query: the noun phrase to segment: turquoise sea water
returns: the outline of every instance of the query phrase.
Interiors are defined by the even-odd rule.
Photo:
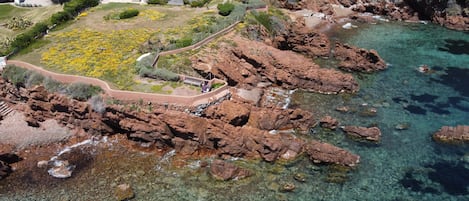
[[[291,106],[313,111],[318,116],[330,115],[339,120],[342,125],[379,126],[383,134],[380,144],[358,142],[347,138],[340,130],[332,131],[315,128],[308,137],[320,139],[351,151],[361,156],[361,163],[354,170],[345,170],[337,166],[314,165],[306,157],[287,163],[272,164],[259,161],[248,161],[238,160],[234,162],[255,171],[255,176],[239,181],[220,182],[212,179],[205,168],[200,168],[200,161],[174,158],[169,152],[165,157],[156,154],[141,152],[131,152],[117,144],[111,146],[107,143],[77,151],[80,160],[72,178],[64,180],[50,178],[45,170],[35,169],[30,172],[15,174],[0,182],[0,200],[113,200],[115,186],[122,183],[130,184],[136,194],[135,200],[254,200],[383,201],[457,200],[462,201],[469,200],[469,147],[462,145],[441,145],[431,140],[431,134],[444,125],[452,126],[469,123],[469,33],[451,31],[434,25],[398,23],[383,23],[376,25],[359,25],[359,29],[345,30],[339,28],[331,31],[331,37],[360,47],[376,49],[390,65],[388,70],[371,74],[355,74],[362,89],[355,95],[322,95],[298,91],[293,94]],[[280,187],[289,181],[297,187],[293,192],[282,192]],[[426,64],[432,69],[432,73],[426,74],[419,73],[416,69],[420,64]],[[306,182],[296,181],[292,176],[298,173],[305,176]],[[338,112],[335,108],[347,106],[350,112]],[[397,130],[395,125],[408,125],[408,130]],[[369,112],[372,108],[377,110],[376,116]],[[321,62],[326,65],[334,62]]]

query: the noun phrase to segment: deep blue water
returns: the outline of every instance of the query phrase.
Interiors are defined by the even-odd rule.
[[[190,161],[140,152],[127,152],[125,147],[106,145],[104,149],[94,149],[92,164],[74,172],[74,176],[66,180],[54,180],[45,175],[46,179],[24,184],[8,183],[8,178],[0,183],[0,200],[115,200],[113,194],[115,186],[121,183],[130,183],[136,194],[135,200],[278,200],[371,201],[434,201],[469,201],[469,147],[462,145],[442,145],[433,141],[431,135],[442,126],[469,125],[469,37],[467,33],[452,31],[432,25],[397,23],[383,23],[376,25],[359,25],[359,29],[345,30],[339,28],[330,32],[331,38],[369,49],[376,49],[390,66],[387,70],[371,74],[355,74],[361,88],[357,94],[323,95],[298,91],[293,95],[291,105],[313,111],[319,117],[330,115],[338,119],[342,125],[370,126],[377,125],[383,134],[380,144],[361,143],[348,138],[339,130],[331,131],[315,128],[315,133],[310,136],[342,147],[361,156],[361,163],[354,170],[345,170],[339,167],[313,164],[305,157],[291,162],[271,164],[260,161],[235,161],[239,164],[255,171],[255,176],[239,181],[221,182],[213,180],[205,169],[200,169],[198,160]],[[287,182],[296,184],[295,192],[282,192],[278,189]],[[427,64],[433,70],[428,75],[417,72],[417,66]],[[306,182],[294,181],[293,176],[296,172],[305,175]],[[336,112],[336,107],[349,107],[348,113]],[[172,159],[186,168],[177,168],[170,165]],[[397,125],[409,126],[407,130],[396,130]],[[370,111],[373,107],[377,110],[376,116]],[[325,65],[335,62],[320,62]]]

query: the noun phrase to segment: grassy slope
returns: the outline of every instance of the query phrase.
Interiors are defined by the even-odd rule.
[[[4,5],[0,5],[0,24],[6,23],[10,18],[17,16],[23,16],[29,19],[35,23],[40,22],[49,18],[53,14],[63,9],[60,5],[49,6],[45,7],[25,8],[21,8],[13,6],[6,4],[2,4]],[[2,26],[0,26],[0,36],[7,37],[13,37],[22,32],[23,30],[13,31]]]

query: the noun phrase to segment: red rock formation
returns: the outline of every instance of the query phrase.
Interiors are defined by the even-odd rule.
[[[335,119],[330,116],[327,116],[323,117],[320,121],[320,125],[321,127],[330,129],[335,130],[337,127],[339,123],[337,119]]]
[[[346,71],[372,72],[374,71],[383,70],[387,67],[384,61],[378,54],[375,50],[367,50],[360,48],[355,47],[347,44],[342,44],[337,42],[335,46],[334,54],[337,59],[341,60],[338,67]]]
[[[331,48],[329,39],[325,34],[316,32],[316,31],[306,28],[304,24],[296,24],[289,27],[288,32],[278,36],[274,38],[273,42],[273,46],[278,48],[282,50],[289,50],[313,57],[328,57],[330,53]]]
[[[338,1],[332,0],[319,0],[315,1],[307,0],[298,0],[298,1],[294,3],[290,1],[286,0],[278,0],[277,2],[278,2],[280,7],[292,10],[297,10],[306,9],[327,14],[328,15],[332,15],[334,12],[332,5],[333,4],[338,4]],[[353,0],[338,0],[345,3],[349,1],[353,3]]]
[[[359,163],[360,157],[345,150],[326,143],[322,143],[317,141],[312,141],[305,146],[306,152],[309,156],[311,161],[315,163],[321,163],[323,162],[344,165],[352,167]]]
[[[233,118],[223,118],[225,121],[194,116],[184,112],[165,110],[164,106],[158,107],[152,112],[143,112],[131,111],[120,106],[109,106],[103,114],[92,111],[87,103],[67,99],[61,95],[44,93],[44,87],[37,87],[30,90],[25,90],[18,94],[22,100],[26,100],[26,106],[16,108],[21,109],[27,116],[39,122],[49,119],[55,119],[60,123],[70,128],[82,129],[89,133],[99,135],[126,134],[130,139],[154,143],[156,147],[164,149],[174,148],[180,155],[197,155],[210,153],[222,157],[229,156],[236,157],[261,158],[267,161],[274,161],[280,159],[290,159],[294,158],[303,152],[306,141],[289,134],[271,134],[264,130],[249,126],[238,127],[227,123]],[[299,110],[289,110],[283,111],[279,110],[272,120],[277,121],[273,126],[297,126],[301,124],[308,125],[309,113]],[[333,157],[336,159],[316,158],[325,162],[343,163],[349,165],[356,164],[348,164],[349,160],[339,158],[349,156],[342,154]],[[263,111],[262,109],[252,108],[250,115]],[[214,115],[228,113],[215,110]],[[0,89],[7,90],[5,85],[0,85]],[[235,108],[235,105],[226,108]],[[327,147],[334,147],[332,144]],[[34,98],[30,98],[31,93]]]
[[[381,132],[379,128],[377,127],[369,127],[371,128],[352,126],[345,126],[343,129],[346,134],[353,137],[365,139],[371,141],[377,142],[380,140]]]
[[[263,108],[252,106],[247,104],[232,102],[234,101],[224,101],[223,103],[209,107],[205,112],[204,116],[211,119],[217,119],[235,126],[243,126],[245,125],[263,130],[282,130],[294,128],[304,132],[308,131],[314,124],[313,115],[309,112],[303,110],[297,109]]]
[[[242,179],[248,177],[252,175],[252,172],[246,169],[242,168],[239,167],[231,163],[221,160],[215,160],[211,163],[210,168],[210,172],[211,174],[215,179],[227,181],[225,180],[235,180]]]
[[[237,126],[241,126],[245,125],[248,121],[250,114],[250,107],[244,104],[240,104],[230,101],[225,101],[221,103],[222,104],[212,106],[208,108],[205,112],[206,116],[212,119],[219,119],[232,125]]]
[[[433,134],[433,139],[440,142],[455,143],[461,142],[466,143],[464,142],[469,142],[469,126],[464,125],[460,125],[455,127],[444,126],[437,132]]]
[[[282,51],[259,42],[250,41],[242,38],[237,37],[233,39],[236,44],[234,47],[229,44],[220,44],[221,47],[201,52],[192,59],[194,68],[203,71],[209,71],[219,78],[227,79],[228,83],[232,86],[240,86],[248,88],[254,86],[261,81],[268,81],[279,86],[289,89],[300,88],[305,90],[326,93],[353,92],[358,91],[358,85],[352,76],[332,69],[322,69],[308,58],[290,51]]]

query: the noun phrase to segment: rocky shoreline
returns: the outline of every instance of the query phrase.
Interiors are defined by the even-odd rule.
[[[134,144],[131,148],[162,151],[173,150],[181,157],[214,157],[221,160],[212,161],[210,171],[214,178],[225,180],[239,179],[252,175],[250,171],[225,162],[228,159],[241,157],[251,159],[258,159],[270,162],[290,160],[306,155],[312,163],[336,164],[349,167],[356,167],[360,161],[360,156],[334,145],[307,138],[311,128],[315,127],[319,118],[321,126],[328,129],[337,129],[339,123],[331,117],[318,117],[312,112],[299,109],[286,109],[260,103],[268,87],[278,87],[286,89],[302,89],[308,91],[329,94],[354,93],[359,90],[358,84],[350,72],[361,72],[370,73],[386,69],[386,64],[376,51],[362,49],[345,44],[333,43],[322,33],[306,28],[304,23],[300,20],[275,38],[262,36],[262,40],[255,41],[236,35],[227,37],[230,42],[221,41],[216,48],[205,48],[198,54],[191,58],[194,68],[201,73],[210,73],[218,78],[227,80],[233,91],[232,98],[198,111],[198,116],[192,114],[188,108],[169,108],[165,105],[136,105],[137,109],[115,104],[108,104],[104,111],[97,113],[89,103],[72,100],[60,94],[50,94],[41,86],[26,88],[15,86],[0,78],[0,95],[16,110],[23,114],[29,126],[41,128],[43,122],[52,119],[65,128],[72,130],[75,136],[54,147],[55,148],[94,136],[123,136],[122,143]],[[15,171],[22,171],[21,166],[12,167],[12,163],[18,162],[4,159],[5,154],[15,153],[30,163],[49,159],[42,156],[30,157],[18,148],[6,146],[0,150],[0,180]],[[418,20],[407,6],[391,12],[382,10],[386,5],[371,8],[368,4],[363,7],[355,6],[356,11],[373,11],[377,14],[385,14],[399,20]],[[351,136],[377,142],[381,136],[379,128],[349,127],[344,130]],[[332,57],[340,61],[339,70],[321,68],[310,60],[314,57]],[[315,5],[305,4],[306,8],[333,15],[333,9],[327,4]],[[258,90],[257,98],[251,99],[242,96],[239,90]],[[50,154],[52,145],[44,145],[40,150]],[[435,133],[434,137],[446,142],[447,137]],[[462,130],[458,127],[454,129],[442,129],[445,133]],[[344,5],[352,6],[354,4],[340,1]],[[255,27],[250,28],[255,31],[264,32]],[[286,6],[286,8],[295,9],[300,8]],[[465,127],[462,131],[467,135]]]
[[[374,1],[370,0],[358,1],[341,0],[335,1],[324,0],[316,1],[300,0],[296,3],[286,0],[279,0],[279,5],[284,8],[292,10],[296,10],[307,9],[316,12],[322,13],[326,15],[333,16],[337,13],[333,5],[337,5],[349,8],[356,12],[361,13],[365,12],[387,17],[392,20],[417,22],[422,21],[429,21],[451,29],[462,31],[469,31],[469,9],[465,2],[449,1],[442,2],[434,0],[426,1],[419,0],[403,1],[400,0],[391,2],[387,1]],[[373,19],[365,17],[364,18],[357,15],[352,15],[351,18],[354,19],[360,18],[368,21]]]

